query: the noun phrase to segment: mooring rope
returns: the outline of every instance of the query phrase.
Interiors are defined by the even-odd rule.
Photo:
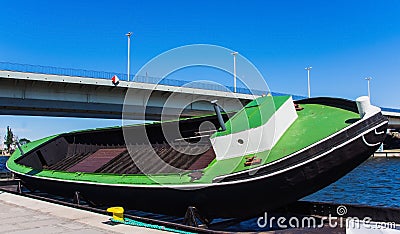
[[[111,218],[110,220],[113,222],[125,224],[135,226],[148,228],[171,232],[185,234],[191,234],[194,232],[189,232],[175,229],[171,228],[166,228],[168,227],[152,224],[150,224],[142,222],[127,218],[124,218],[124,220],[118,220]]]

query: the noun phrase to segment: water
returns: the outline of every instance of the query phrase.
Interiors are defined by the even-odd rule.
[[[359,204],[372,206],[389,207],[400,207],[400,196],[397,191],[400,191],[400,158],[370,158],[365,162],[341,179],[327,187],[317,192],[302,199],[302,200],[307,201],[329,202],[347,204]],[[258,217],[256,217],[236,224],[229,227],[226,231],[266,231],[267,229],[258,227],[257,222]]]
[[[8,159],[8,157],[6,157],[0,156],[0,173],[3,172],[8,172],[8,171],[5,164],[6,164],[6,162]]]
[[[400,191],[400,158],[371,158],[335,183],[303,199],[307,201],[316,201],[355,204],[388,207],[400,207],[400,196],[397,191]]]

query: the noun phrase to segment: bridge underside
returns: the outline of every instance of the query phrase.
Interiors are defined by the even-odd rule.
[[[388,117],[389,121],[389,126],[387,127],[394,129],[400,129],[400,117]]]
[[[68,117],[91,118],[114,119],[122,119],[123,104],[92,103],[88,103],[64,101],[28,99],[10,98],[4,98],[0,97],[0,115],[15,115],[38,116]],[[148,107],[145,111],[143,106],[134,106],[132,105],[128,107],[129,111],[124,113],[124,118],[133,119],[143,119],[142,113],[146,113],[146,120],[161,120],[160,116],[164,108],[158,107]],[[187,108],[183,110],[180,116],[183,117],[191,117],[215,113],[211,110],[192,110]],[[176,113],[181,110],[170,108],[166,113]],[[164,114],[164,118],[173,119],[177,117],[173,114],[169,116]]]

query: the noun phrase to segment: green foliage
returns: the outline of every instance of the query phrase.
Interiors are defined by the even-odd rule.
[[[14,135],[10,127],[8,125],[7,127],[7,132],[5,138],[4,136],[5,141],[4,143],[6,146],[8,151],[10,151],[11,147],[11,146],[13,143],[13,141]]]
[[[32,142],[30,140],[26,138],[23,138],[19,140],[19,143],[22,145]]]

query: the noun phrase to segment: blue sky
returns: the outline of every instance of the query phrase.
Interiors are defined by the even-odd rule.
[[[377,1],[311,1],[199,1],[21,1],[0,1],[0,61],[121,72],[126,72],[126,32],[132,31],[132,74],[139,70],[148,60],[167,50],[183,45],[200,43],[220,45],[237,51],[251,61],[261,71],[269,86],[274,91],[303,95],[307,95],[307,75],[304,67],[311,65],[313,69],[311,75],[312,95],[341,97],[351,99],[367,94],[367,84],[364,78],[368,76],[374,77],[371,83],[372,102],[380,106],[400,108],[400,78],[400,1],[395,0]],[[37,138],[61,131],[66,131],[89,127],[120,124],[120,121],[1,116],[0,121],[0,130],[12,123],[15,129],[22,129],[17,135]],[[37,126],[50,121],[54,126],[32,130],[31,120]],[[240,64],[238,64],[238,74],[240,74]]]

